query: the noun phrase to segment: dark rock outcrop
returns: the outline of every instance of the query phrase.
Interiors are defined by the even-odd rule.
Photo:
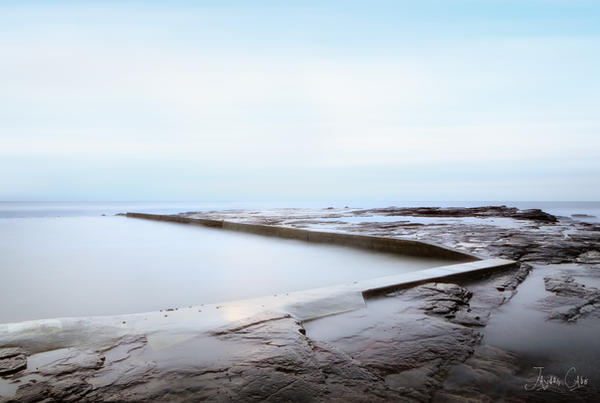
[[[22,370],[26,368],[27,364],[27,356],[25,351],[20,348],[12,347],[14,348],[0,348],[0,375],[4,375],[14,373]]]
[[[395,207],[361,210],[355,212],[355,215],[376,215],[399,216],[441,217],[479,217],[483,218],[494,217],[502,217],[535,221],[545,223],[553,223],[557,222],[557,218],[550,214],[546,213],[539,209],[533,209],[521,210],[514,207],[508,207],[504,206],[495,206],[473,207],[469,208],[463,207],[452,207],[448,208],[434,207],[401,208]]]
[[[576,321],[582,317],[600,310],[600,289],[593,287],[587,287],[583,284],[576,282],[572,276],[562,276],[558,278],[552,277],[545,277],[545,289],[555,294],[554,296],[546,298],[542,301],[542,309],[551,313],[549,319],[559,319],[570,322]]]

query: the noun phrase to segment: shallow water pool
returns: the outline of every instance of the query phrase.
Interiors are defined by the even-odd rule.
[[[344,247],[273,238],[195,226],[110,216],[106,217],[41,217],[0,219],[0,323],[46,318],[133,313],[255,297],[332,285],[428,268],[452,263],[445,260],[409,257],[358,250]]]

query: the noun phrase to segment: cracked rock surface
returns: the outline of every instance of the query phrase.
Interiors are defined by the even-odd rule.
[[[597,340],[600,333],[600,226],[536,211],[501,207],[486,208],[286,209],[253,211],[245,210],[191,213],[186,216],[426,240],[489,257],[517,259],[521,265],[516,269],[453,283],[430,283],[370,298],[363,309],[302,323],[285,314],[266,312],[206,333],[172,334],[172,342],[156,348],[145,334],[125,335],[102,345],[86,345],[29,353],[20,346],[0,346],[0,396],[2,401],[201,401],[443,401],[591,401],[600,399],[600,344]],[[537,366],[548,374],[569,382],[562,385],[536,384]],[[570,367],[575,367],[581,383],[575,384]]]
[[[13,373],[21,370],[25,368],[27,363],[26,352],[20,348],[16,348],[0,348],[0,375]]]

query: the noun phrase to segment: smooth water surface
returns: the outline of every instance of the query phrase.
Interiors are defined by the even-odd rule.
[[[349,248],[273,238],[190,225],[109,216],[103,217],[40,217],[0,219],[0,323],[45,318],[133,313],[268,295],[402,273],[451,263],[447,261],[423,258],[399,257],[395,255],[357,250]]]
[[[590,287],[600,287],[597,277],[587,277],[586,272],[590,268],[567,265],[536,266],[523,283],[519,286],[517,294],[492,315],[488,324],[483,331],[485,343],[523,355],[522,363],[531,374],[535,375],[534,367],[544,366],[549,374],[563,374],[572,367],[576,368],[578,373],[594,378],[595,383],[600,379],[600,368],[597,364],[600,360],[600,323],[593,317],[584,317],[573,323],[547,319],[550,313],[543,310],[543,299],[553,294],[545,289],[544,280],[545,276],[569,275],[585,277],[585,282]]]

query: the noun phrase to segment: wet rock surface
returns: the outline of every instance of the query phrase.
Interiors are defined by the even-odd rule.
[[[600,225],[577,221],[567,217],[556,217],[538,210],[523,210],[502,206],[490,207],[464,208],[399,208],[393,207],[381,209],[285,209],[254,211],[231,210],[202,213],[182,213],[187,217],[208,218],[259,224],[278,225],[300,228],[315,229],[382,236],[424,240],[469,251],[484,257],[498,257],[534,263],[596,263],[600,258]]]
[[[368,302],[366,310],[347,313],[306,323],[307,336],[323,343],[328,348],[344,352],[376,374],[392,393],[394,400],[428,401],[432,398],[434,391],[440,387],[448,370],[455,363],[463,361],[472,354],[474,347],[482,340],[478,322],[475,326],[454,323],[450,321],[460,312],[467,312],[470,308],[469,303],[472,293],[457,284],[429,283],[413,289],[392,293]]]
[[[539,209],[520,210],[514,207],[498,206],[488,206],[486,207],[476,207],[466,208],[462,207],[452,208],[428,207],[408,208],[399,208],[393,207],[376,209],[360,210],[356,212],[356,215],[369,215],[378,214],[392,216],[410,216],[433,217],[501,217],[519,219],[523,219],[541,222],[553,223],[557,222],[557,218],[550,214],[546,213]]]
[[[27,359],[26,352],[20,348],[0,348],[0,375],[10,374],[25,369],[27,365]]]
[[[366,366],[339,351],[325,347],[307,338],[301,331],[303,326],[288,315],[266,314],[218,330],[206,335],[196,335],[176,345],[157,350],[150,348],[143,338],[130,337],[118,340],[115,345],[102,351],[76,350],[52,352],[53,358],[35,357],[40,361],[47,361],[44,365],[31,370],[29,379],[21,381],[13,401],[76,401],[145,400],[162,401],[177,400],[258,401],[306,401],[331,397],[342,400],[387,400],[394,397],[381,378]],[[365,393],[369,396],[364,399],[359,398]]]
[[[570,322],[576,321],[580,318],[589,315],[598,315],[600,311],[600,289],[583,284],[576,281],[572,276],[564,275],[560,277],[549,277],[545,278],[545,289],[555,294],[548,297],[541,301],[542,309],[546,311],[550,312],[549,319],[558,319]]]
[[[430,283],[368,299],[365,308],[300,324],[291,316],[267,312],[207,333],[174,335],[172,344],[154,347],[145,334],[123,336],[106,345],[77,346],[28,354],[17,346],[0,346],[0,373],[4,367],[12,369],[0,374],[0,391],[9,390],[0,400],[13,401],[137,401],[142,400],[175,401],[328,401],[588,401],[600,398],[597,354],[591,333],[600,322],[599,308],[600,268],[600,226],[535,211],[504,207],[484,207],[472,209],[392,208],[380,209],[291,209],[186,213],[186,216],[427,240],[481,255],[519,260],[519,268],[457,283]],[[535,384],[535,365],[540,365],[557,374],[575,365],[588,383],[570,389],[573,384],[544,388]],[[561,354],[541,343],[547,336],[565,330],[579,350],[560,345]],[[514,318],[522,335],[500,334]],[[537,328],[552,326],[547,335],[526,332],[528,327]],[[536,321],[517,317],[517,313],[526,311],[536,315]],[[518,299],[532,293],[529,299]]]

